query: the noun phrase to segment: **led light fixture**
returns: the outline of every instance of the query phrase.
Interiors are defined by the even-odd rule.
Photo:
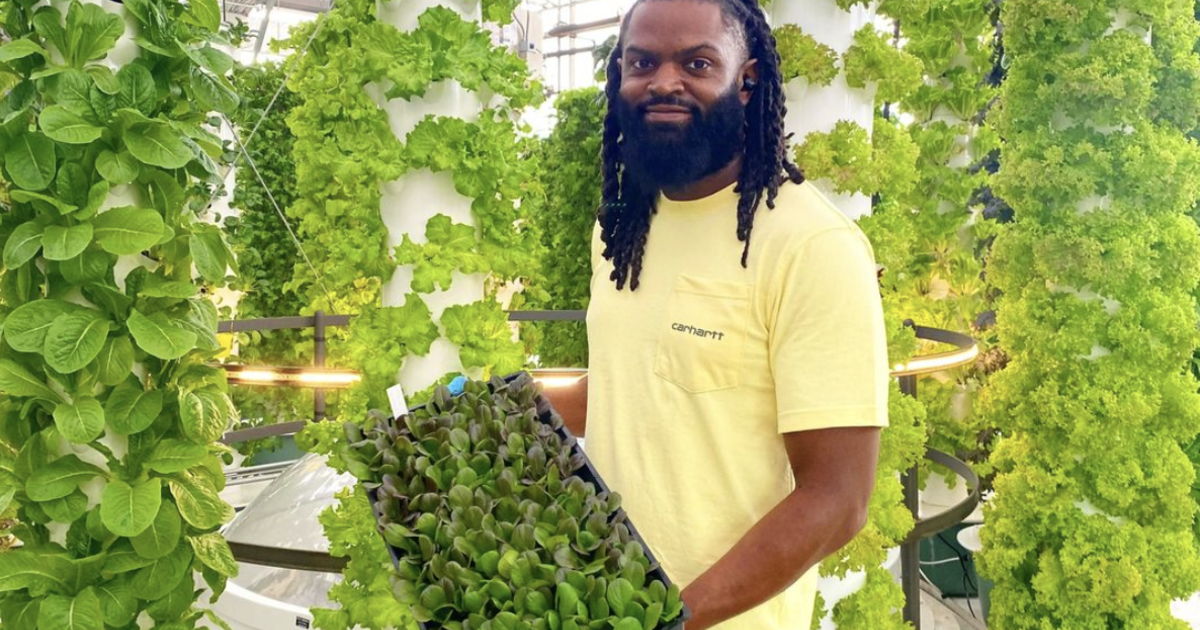
[[[891,373],[891,377],[911,376],[936,372],[970,364],[979,356],[979,348],[975,345],[953,351],[914,358],[907,363],[898,364],[894,365]]]
[[[357,383],[363,378],[357,372],[346,370],[294,367],[274,367],[231,365],[219,365],[225,370],[229,384],[322,389],[345,389]]]
[[[570,387],[577,383],[587,375],[587,369],[569,368],[553,368],[549,369],[535,369],[530,372],[536,382],[541,383],[543,387],[548,389]]]

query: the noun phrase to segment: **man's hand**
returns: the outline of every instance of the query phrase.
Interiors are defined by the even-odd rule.
[[[587,377],[585,376],[577,382],[569,386],[548,388],[543,391],[543,395],[548,399],[558,413],[562,416],[567,427],[576,438],[584,438],[586,427],[588,388]]]
[[[848,543],[866,523],[868,502],[874,486],[879,447],[880,428],[840,428],[785,434],[784,439],[796,481],[796,489],[751,529],[724,557],[683,591],[683,599],[694,615],[686,625],[687,630],[705,630],[758,606],[784,591],[816,564]],[[808,620],[796,620],[806,626]]]

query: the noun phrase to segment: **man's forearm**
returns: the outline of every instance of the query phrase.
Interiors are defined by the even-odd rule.
[[[586,429],[588,388],[586,375],[576,383],[565,387],[546,388],[543,393],[559,414],[563,417],[564,423],[573,435],[580,438],[584,438]]]
[[[758,523],[718,562],[683,591],[683,598],[694,616],[686,625],[687,630],[705,630],[766,602],[789,587],[813,566],[848,543],[864,524],[865,515],[833,492],[807,490],[799,487]]]

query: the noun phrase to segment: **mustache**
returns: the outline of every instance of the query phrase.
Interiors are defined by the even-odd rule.
[[[636,110],[639,115],[643,116],[648,113],[650,107],[661,106],[681,107],[689,110],[694,118],[698,119],[702,116],[698,105],[692,102],[688,102],[678,97],[672,96],[663,96],[661,97],[653,97],[637,105]]]

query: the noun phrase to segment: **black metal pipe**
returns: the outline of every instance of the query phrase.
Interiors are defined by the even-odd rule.
[[[901,545],[901,568],[902,588],[905,595],[904,620],[912,624],[914,630],[921,630],[920,607],[920,588],[919,539],[907,541]],[[905,506],[913,516],[914,522],[919,519],[918,467],[912,466],[902,477],[902,484]],[[904,376],[899,378],[900,391],[905,395],[917,398],[917,376]]]
[[[904,620],[912,625],[915,630],[921,630],[920,599],[920,565],[919,542],[904,543],[901,547],[901,571],[902,585],[905,596],[905,603],[903,613]]]
[[[344,557],[334,557],[326,552],[263,546],[233,541],[227,542],[235,559],[240,562],[262,566],[329,573],[341,573],[349,560]]]
[[[315,317],[278,317],[247,320],[222,321],[218,325],[218,333],[230,333],[273,330],[287,330],[311,328],[315,323]],[[349,325],[351,315],[325,315],[325,327],[344,327]]]
[[[560,311],[512,311],[508,313],[509,321],[519,322],[524,321],[586,321],[587,310],[562,310]]]
[[[307,422],[302,420],[293,422],[268,425],[227,432],[219,441],[223,444],[230,445],[252,440],[281,436],[292,435],[303,429]]]
[[[950,455],[932,448],[926,448],[925,461],[946,467],[963,479],[969,488],[968,495],[956,505],[944,511],[918,519],[905,542],[916,541],[932,536],[962,522],[971,515],[979,504],[981,496],[980,479],[968,464]]]
[[[223,321],[218,324],[218,333],[230,333],[275,330],[287,330],[311,328],[315,326],[315,317],[302,317],[282,317],[241,320]],[[508,313],[509,321],[517,322],[534,321],[585,321],[587,312],[583,310],[563,310],[561,311],[512,311]],[[324,314],[324,323],[325,327],[347,327],[353,315],[334,315]]]
[[[318,310],[314,315],[314,368],[324,368],[326,361],[326,330],[325,315],[323,311]],[[326,402],[324,389],[316,388],[314,392],[314,421],[319,422],[326,418]]]

